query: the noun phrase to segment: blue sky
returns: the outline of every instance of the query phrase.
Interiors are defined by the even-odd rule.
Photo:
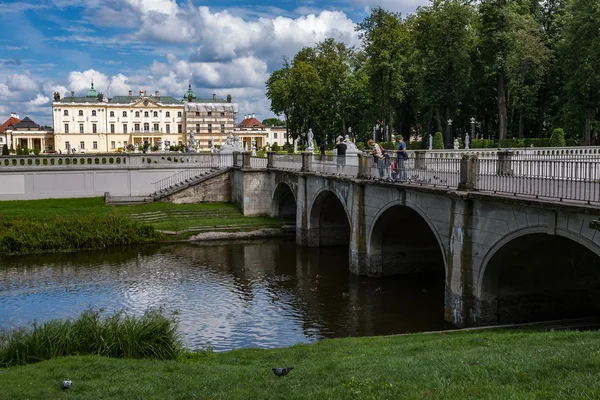
[[[0,3],[3,22],[0,26],[0,124],[16,111],[22,118],[27,114],[38,123],[51,125],[51,101],[53,92],[85,94],[92,78],[97,90],[111,96],[144,89],[148,92],[182,97],[190,80],[198,97],[211,97],[213,92],[222,99],[229,93],[240,106],[240,114],[255,113],[260,120],[272,116],[263,84],[271,72],[279,66],[283,56],[291,57],[300,49],[331,37],[352,45],[360,44],[353,26],[367,15],[370,7],[378,6],[405,14],[413,12],[417,6],[427,4],[426,0],[283,0],[277,1],[257,0],[5,0]]]

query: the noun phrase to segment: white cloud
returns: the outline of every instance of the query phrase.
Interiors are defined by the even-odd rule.
[[[364,6],[368,12],[368,10],[376,7],[380,7],[387,10],[395,12],[401,12],[403,17],[404,17],[408,14],[414,13],[417,7],[426,5],[431,2],[428,0],[351,0],[351,3],[356,6]]]
[[[9,74],[6,84],[10,91],[34,91],[38,90],[38,83],[33,80],[29,75],[23,74],[14,74],[10,75]]]
[[[28,107],[36,107],[38,106],[45,105],[49,102],[49,98],[41,94],[37,94],[35,98],[27,102]]]

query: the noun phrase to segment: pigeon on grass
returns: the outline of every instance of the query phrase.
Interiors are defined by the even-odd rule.
[[[294,367],[290,367],[288,368],[272,368],[272,371],[279,377],[286,376],[293,368]]]
[[[67,379],[62,382],[62,389],[69,389],[71,386],[71,381]]]

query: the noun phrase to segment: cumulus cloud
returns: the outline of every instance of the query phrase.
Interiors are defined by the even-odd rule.
[[[35,98],[27,102],[27,104],[30,108],[33,107],[37,107],[42,105],[46,105],[49,103],[50,99],[44,95],[40,94],[37,94]]]
[[[3,61],[3,65],[6,66],[18,66],[22,64],[22,61],[18,58],[13,58]]]

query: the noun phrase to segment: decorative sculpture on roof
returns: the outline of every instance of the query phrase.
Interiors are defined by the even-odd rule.
[[[228,93],[226,100],[227,98],[227,103],[231,103],[232,101],[232,96],[229,94]]]
[[[103,94],[102,92],[98,94],[98,100],[99,102],[103,102]]]
[[[58,102],[59,100],[60,102],[60,96],[59,92],[54,92],[54,101]]]

